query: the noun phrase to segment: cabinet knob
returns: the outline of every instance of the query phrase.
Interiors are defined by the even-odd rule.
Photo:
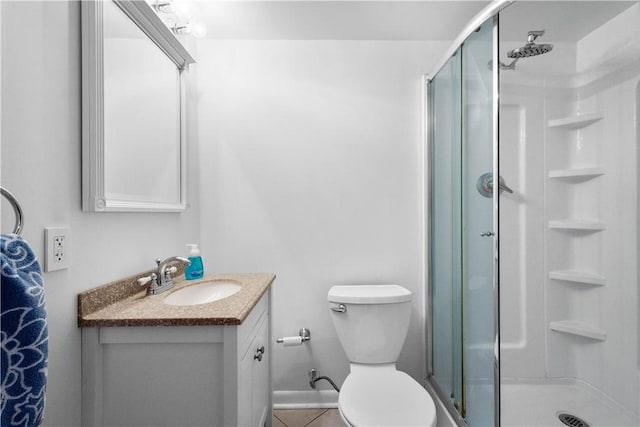
[[[265,352],[265,348],[266,347],[262,346],[256,349],[256,353],[254,356],[254,360],[262,361],[263,355]]]

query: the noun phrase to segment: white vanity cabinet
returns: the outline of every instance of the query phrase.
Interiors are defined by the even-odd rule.
[[[82,327],[82,426],[215,426],[228,427],[271,426],[271,406],[270,291],[266,291],[241,325],[106,327]]]

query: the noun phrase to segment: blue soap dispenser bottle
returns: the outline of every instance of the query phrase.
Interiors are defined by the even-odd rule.
[[[185,267],[185,278],[188,280],[193,280],[202,278],[204,273],[203,265],[201,256],[198,248],[198,244],[186,244],[190,249],[188,258],[191,264]]]

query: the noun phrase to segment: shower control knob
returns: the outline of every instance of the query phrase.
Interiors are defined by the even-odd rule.
[[[491,231],[484,231],[486,232],[481,232],[480,235],[482,237],[491,237],[495,236],[495,233]]]

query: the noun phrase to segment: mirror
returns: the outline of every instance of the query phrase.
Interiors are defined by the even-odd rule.
[[[95,212],[134,211],[176,212],[186,209],[186,176],[185,99],[184,74],[190,64],[196,62],[145,1],[106,0],[102,1],[82,2],[83,118],[83,210]]]

